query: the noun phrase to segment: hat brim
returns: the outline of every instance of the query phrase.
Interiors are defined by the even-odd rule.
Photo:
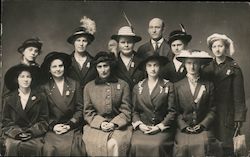
[[[140,36],[136,36],[135,34],[135,36],[125,35],[112,35],[111,38],[112,39],[116,40],[118,42],[120,37],[127,37],[133,39],[133,40],[135,43],[141,41],[142,38]]]
[[[160,66],[163,66],[169,62],[169,59],[168,58],[163,56],[153,55],[154,56],[150,56],[145,59],[139,63],[141,64],[138,65],[138,69],[143,70],[141,71],[145,70],[145,66],[148,61],[152,61],[155,60],[159,62]]]
[[[207,58],[193,57],[176,57],[177,60],[184,63],[186,59],[195,59],[200,60],[200,63],[203,64],[207,64],[213,60],[212,58]]]
[[[89,44],[94,41],[95,38],[92,34],[88,33],[82,33],[80,34],[73,34],[69,37],[67,38],[67,42],[71,44],[74,44],[74,42],[76,39],[77,38],[82,37],[80,36],[87,37],[89,43],[87,44]]]
[[[184,35],[178,34],[180,35],[175,35],[171,37],[170,36],[167,42],[170,46],[172,42],[176,40],[181,40],[185,42],[185,43],[189,43],[191,41],[192,37],[193,36],[186,34],[188,35]]]
[[[36,47],[39,51],[40,53],[42,45],[43,44],[35,43],[28,43],[30,44],[25,44],[20,46],[20,48],[19,46],[17,50],[19,53],[23,53],[24,50],[28,47]]]
[[[4,81],[7,88],[8,89],[11,91],[17,89],[19,86],[17,82],[17,78],[19,74],[23,71],[27,71],[30,72],[32,79],[31,86],[32,88],[35,83],[36,85],[35,81],[37,81],[38,74],[40,70],[39,71],[39,67],[35,66],[29,66],[22,64],[18,64],[18,65],[11,67],[6,73],[4,77]]]

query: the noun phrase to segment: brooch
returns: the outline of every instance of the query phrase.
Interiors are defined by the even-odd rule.
[[[32,100],[34,101],[36,98],[36,96],[32,96],[31,99]]]
[[[120,84],[117,84],[117,88],[118,90],[122,88],[121,87]]]
[[[226,73],[226,75],[230,75],[231,71],[229,68]]]
[[[66,91],[66,96],[69,96],[70,95],[70,91]]]
[[[160,87],[160,93],[162,93],[162,91],[163,87],[161,85]]]
[[[184,70],[184,67],[181,67],[180,70],[181,74]]]
[[[169,88],[167,87],[165,87],[165,93],[167,94],[169,90]]]
[[[131,67],[134,67],[135,65],[135,63],[133,62],[131,62]]]
[[[90,62],[88,62],[86,66],[88,69],[90,66]]]

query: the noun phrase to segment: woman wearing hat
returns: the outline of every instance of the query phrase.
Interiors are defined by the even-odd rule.
[[[94,40],[95,39],[94,34],[96,31],[96,25],[94,21],[85,16],[80,20],[81,26],[77,28],[76,28],[73,34],[68,37],[67,42],[73,45],[74,46],[74,50],[71,56],[72,63],[70,67],[69,66],[69,71],[68,76],[79,82],[82,89],[83,89],[86,83],[91,80],[94,79],[95,73],[94,74],[94,69],[90,67],[91,62],[93,58],[89,53],[87,50],[87,48]]]
[[[192,37],[191,35],[187,34],[182,24],[181,26],[182,30],[178,30],[172,31],[169,35],[167,44],[168,43],[169,45],[171,50],[174,55],[173,57],[168,64],[167,64],[162,68],[161,77],[164,77],[162,78],[167,79],[174,83],[182,79],[186,76],[186,70],[183,63],[177,60],[176,57],[180,54],[181,50],[182,50],[186,49],[189,42],[191,41]]]
[[[34,84],[35,77],[35,73],[34,68],[24,65],[20,64],[9,69],[5,76],[5,83],[7,88],[11,91],[9,95],[4,98],[3,121],[3,132],[5,140],[5,148],[6,146],[5,156],[41,156],[42,146],[43,146],[42,139],[48,128],[48,115],[49,113],[46,98],[44,94],[35,89]]]
[[[209,156],[219,156],[221,151],[218,142],[215,138],[212,131],[214,125],[216,113],[216,106],[214,102],[214,87],[212,83],[206,80],[200,76],[200,70],[202,65],[209,63],[213,58],[203,51],[193,50],[183,50],[179,56],[178,55],[176,59],[184,63],[187,73],[186,77],[174,85],[175,89],[175,103],[177,106],[177,130],[175,138],[174,156],[178,157]]]
[[[43,89],[47,97],[49,109],[49,130],[46,135],[44,140],[43,155],[46,156],[82,156],[86,155],[85,146],[82,140],[82,136],[81,129],[82,125],[83,100],[79,83],[68,77],[66,72],[71,64],[71,60],[70,56],[64,53],[58,52],[50,52],[45,58],[41,66],[42,73],[47,77],[47,82],[43,85]]]
[[[116,68],[116,72],[115,72],[118,77],[124,80],[129,84],[131,91],[136,83],[143,79],[143,73],[137,68],[142,59],[138,57],[135,51],[134,50],[135,43],[140,41],[142,37],[137,36],[133,31],[131,27],[127,26],[125,26],[120,28],[117,35],[113,35],[110,37],[118,42],[118,59],[117,57],[118,64]]]
[[[134,130],[132,138],[130,154],[133,156],[172,156],[172,149],[174,137],[174,129],[173,125],[175,120],[176,113],[174,103],[174,97],[173,84],[167,80],[159,78],[159,72],[161,67],[168,62],[168,58],[161,56],[151,56],[140,63],[139,68],[147,72],[147,78],[141,81],[134,87],[133,92],[133,114],[132,123]]]
[[[245,97],[243,75],[241,69],[232,57],[234,51],[234,47],[233,42],[230,38],[225,35],[215,33],[207,38],[207,43],[209,48],[213,53],[215,57],[213,61],[207,66],[203,70],[205,77],[210,78],[210,80],[214,82],[215,88],[215,102],[217,106],[217,119],[216,132],[217,138],[223,142],[224,156],[233,156],[233,135],[236,127],[240,128],[242,124],[246,119],[246,110]]]
[[[38,73],[36,75],[40,74],[39,73],[39,65],[40,64],[36,63],[36,59],[41,52],[42,47],[42,43],[40,39],[38,38],[32,38],[25,40],[22,44],[22,45],[17,48],[18,52],[22,55],[21,60],[19,64],[23,64],[28,66],[32,66],[38,70],[36,70],[34,71]],[[9,92],[9,91],[4,85],[3,92],[3,97],[7,95]],[[39,82],[37,79],[36,83],[39,84]]]
[[[114,76],[114,70],[115,65],[113,55],[107,52],[100,52],[95,56],[93,64],[97,71],[98,75],[95,80],[90,81],[84,88],[84,117],[87,123],[84,127],[83,139],[86,145],[87,154],[90,156],[126,156],[128,149],[130,145],[130,141],[132,133],[132,127],[129,125],[131,121],[131,113],[130,90],[128,84],[124,81]]]

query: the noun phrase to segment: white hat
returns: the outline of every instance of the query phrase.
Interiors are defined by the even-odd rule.
[[[235,51],[233,42],[230,38],[223,34],[215,33],[211,35],[207,38],[207,43],[210,49],[212,45],[212,44],[214,41],[222,39],[223,40],[229,45],[229,53],[231,57],[233,55]]]
[[[198,50],[181,50],[180,56],[179,54],[176,58],[176,59],[181,62],[182,62],[186,61],[184,60],[188,58],[193,59],[199,59],[201,62],[201,64],[206,64],[213,60],[212,56],[210,56],[207,52]]]
[[[132,39],[136,42],[139,42],[141,39],[141,37],[136,35],[133,31],[131,27],[129,26],[124,26],[120,28],[118,32],[118,34],[114,35],[111,36],[111,39],[113,39],[117,41],[118,41],[121,36],[129,37],[134,38]]]

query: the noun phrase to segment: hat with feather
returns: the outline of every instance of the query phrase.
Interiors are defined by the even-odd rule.
[[[180,23],[181,30],[175,30],[170,33],[168,39],[167,43],[168,43],[170,46],[172,42],[176,40],[180,40],[184,42],[186,44],[191,41],[192,37],[191,35],[187,34],[185,29],[183,25],[181,24]]]
[[[96,25],[95,21],[94,21],[89,18],[85,16],[83,16],[80,21],[80,23],[81,25],[75,29],[73,33],[68,37],[67,42],[71,44],[74,44],[74,41],[78,38],[82,36],[86,37],[88,41],[88,45],[89,44],[95,39],[94,34],[96,31]]]
[[[141,41],[141,37],[135,34],[134,31],[132,24],[130,22],[127,17],[125,13],[123,12],[124,17],[128,23],[129,26],[125,26],[121,27],[118,31],[118,34],[113,35],[112,34],[111,39],[117,40],[115,41],[119,41],[119,38],[122,37],[126,37],[131,38],[134,42],[138,42]]]

